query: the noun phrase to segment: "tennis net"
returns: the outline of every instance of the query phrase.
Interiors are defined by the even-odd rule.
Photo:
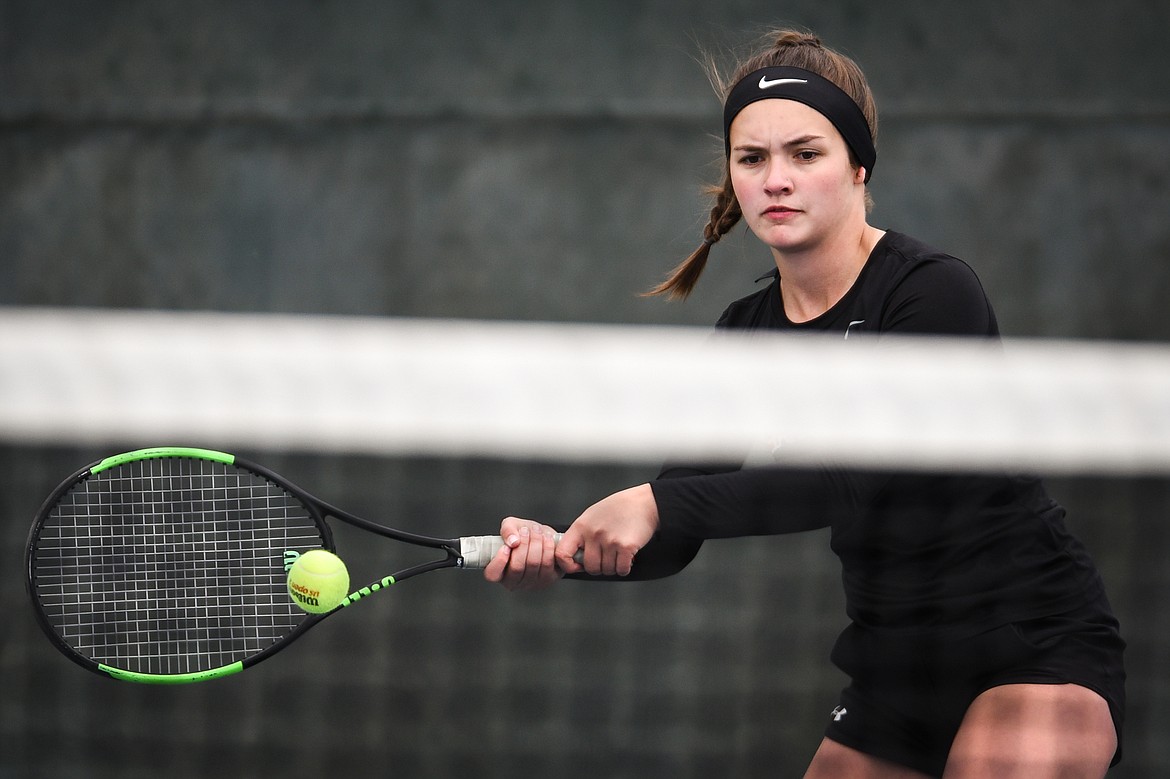
[[[727,457],[762,451],[780,463],[819,460],[912,467],[1043,467],[1046,472],[1164,473],[1170,471],[1170,348],[1160,345],[913,338],[846,341],[809,336],[714,336],[692,329],[251,315],[10,309],[0,313],[0,438],[16,442],[212,441],[231,446],[391,455],[499,455],[573,461],[642,461],[681,456]]]
[[[1010,339],[998,344],[921,338],[872,340],[718,335],[704,329],[197,313],[0,308],[0,556],[17,565],[37,506],[62,479],[92,461],[133,448],[171,444],[229,451],[262,463],[331,503],[376,521],[438,537],[493,532],[508,514],[564,525],[602,496],[654,477],[662,459],[744,460],[801,464],[826,461],[943,470],[1022,468],[1040,473],[1099,566],[1124,629],[1131,694],[1124,761],[1110,776],[1160,776],[1170,764],[1165,737],[1170,633],[1161,605],[1170,589],[1170,346]],[[330,620],[271,661],[231,678],[177,689],[114,683],[76,668],[48,645],[18,584],[0,589],[0,608],[9,618],[0,636],[0,776],[168,777],[329,775],[621,777],[798,776],[804,770],[845,680],[827,658],[845,622],[838,564],[825,529],[790,536],[712,541],[680,575],[658,581],[617,585],[564,582],[541,594],[508,594],[468,573],[425,577]],[[335,524],[337,545],[356,579],[375,578],[396,566],[395,552],[360,532]]]

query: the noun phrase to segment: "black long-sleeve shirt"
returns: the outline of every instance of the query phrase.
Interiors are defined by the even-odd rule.
[[[704,539],[785,533],[829,526],[832,548],[841,561],[848,617],[863,626],[971,632],[1007,622],[1064,611],[1097,595],[1101,588],[1099,576],[1081,545],[1064,529],[1064,510],[1049,498],[1039,480],[1023,476],[881,471],[825,466],[803,468],[670,465],[651,483],[660,516],[660,533],[635,564],[637,578],[666,575],[686,565]],[[811,321],[793,324],[784,314],[777,273],[767,287],[728,306],[716,327],[723,329],[840,332],[845,339],[856,333],[926,334],[997,338],[999,326],[976,274],[963,262],[899,233],[889,232],[878,243],[849,292],[827,312]]]

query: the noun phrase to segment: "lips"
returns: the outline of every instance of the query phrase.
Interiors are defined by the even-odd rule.
[[[787,218],[799,213],[801,211],[786,206],[778,205],[767,207],[762,213],[764,217],[772,219],[782,219]]]

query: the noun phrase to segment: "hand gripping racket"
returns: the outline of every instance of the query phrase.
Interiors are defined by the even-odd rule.
[[[357,517],[315,498],[269,470],[226,453],[190,448],[150,448],[113,456],[82,469],[58,486],[37,513],[26,549],[27,587],[41,625],[57,648],[86,669],[121,680],[151,683],[191,683],[232,674],[272,656],[326,617],[386,587],[422,573],[445,568],[483,569],[503,544],[498,535],[442,539],[403,532]],[[349,594],[334,611],[312,616],[296,606],[287,593],[287,569],[300,554],[317,547],[335,551],[327,516],[397,541],[438,550],[444,556],[395,572]]]

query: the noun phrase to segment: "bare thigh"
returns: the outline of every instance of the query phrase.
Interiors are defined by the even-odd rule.
[[[969,707],[951,748],[944,777],[948,779],[1012,779],[1019,776],[1034,779],[1100,779],[1107,771],[1117,747],[1117,736],[1106,701],[1095,692],[1076,684],[1010,684],[989,689],[978,696]]]
[[[805,779],[931,779],[928,775],[888,761],[868,755],[829,739],[824,738],[803,778]]]

